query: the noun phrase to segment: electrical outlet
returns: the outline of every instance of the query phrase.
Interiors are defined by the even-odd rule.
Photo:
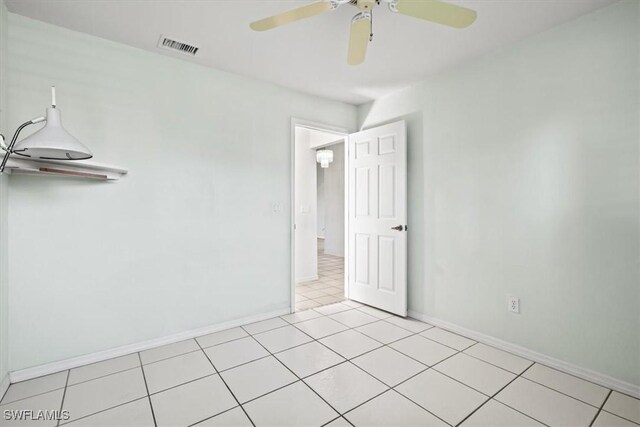
[[[515,313],[520,313],[520,301],[518,297],[512,296],[508,296],[508,311]]]

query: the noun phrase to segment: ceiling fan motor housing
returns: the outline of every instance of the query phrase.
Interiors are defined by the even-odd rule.
[[[377,0],[357,0],[356,4],[360,9],[364,11],[368,11],[372,10],[375,5],[377,4]]]

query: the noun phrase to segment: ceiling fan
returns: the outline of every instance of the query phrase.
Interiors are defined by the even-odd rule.
[[[251,23],[250,27],[256,31],[265,31],[303,19],[315,16],[335,9],[344,4],[350,4],[361,10],[352,19],[348,51],[348,65],[358,65],[364,61],[368,44],[372,39],[372,10],[382,2],[387,3],[390,11],[422,19],[456,28],[466,28],[476,20],[476,12],[470,9],[437,0],[321,0]]]

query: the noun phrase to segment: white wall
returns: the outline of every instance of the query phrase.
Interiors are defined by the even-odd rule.
[[[8,278],[8,190],[8,178],[5,174],[0,179],[0,385],[8,372]],[[11,137],[7,124],[6,115],[7,63],[8,13],[4,1],[0,0],[0,130],[9,141]],[[0,155],[5,154],[0,149]],[[0,388],[0,400],[2,393]]]
[[[410,310],[421,312],[635,384],[640,384],[640,284],[640,114],[640,10],[640,1],[623,1],[432,78],[409,89],[360,108],[361,123],[365,128],[404,117],[409,123],[409,162]],[[516,316],[507,312],[507,293],[521,297],[522,313]],[[416,264],[424,266],[422,273],[415,270]],[[415,172],[412,162],[422,163]],[[416,236],[423,244],[414,245]]]
[[[352,128],[356,125],[356,112],[353,106],[303,95],[271,84],[198,66],[9,14],[9,127],[13,129],[19,122],[43,112],[49,100],[49,85],[55,82],[65,127],[93,150],[97,161],[130,168],[129,176],[114,184],[38,177],[15,176],[10,178],[9,237],[10,329],[10,369],[14,370],[290,306],[290,267],[291,116]],[[278,202],[283,208],[278,214],[271,209]]]
[[[295,235],[295,272],[296,282],[312,281],[318,279],[317,260],[317,187],[316,152],[310,148],[311,134],[309,129],[302,127],[295,127],[295,134],[295,222],[296,226]]]
[[[345,229],[344,225],[345,211],[344,197],[345,181],[345,160],[344,143],[341,143],[332,145],[327,148],[333,151],[334,161],[324,171],[325,213],[325,238],[324,253],[326,254],[344,257],[344,237]]]
[[[318,164],[316,164],[317,176],[317,234],[318,238],[324,238],[325,232],[325,205],[324,182],[324,169]]]

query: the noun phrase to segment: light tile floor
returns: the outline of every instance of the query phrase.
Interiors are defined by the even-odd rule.
[[[308,310],[89,365],[11,385],[0,403],[0,426],[160,426],[404,426],[640,426],[640,400],[418,321],[394,316],[352,301],[343,302]],[[14,422],[5,419],[6,410],[69,410],[70,419],[62,421]]]
[[[318,280],[300,283],[296,285],[296,311],[306,310],[317,307],[342,301],[344,300],[344,258],[336,256],[330,255],[324,253],[324,239],[318,239]]]

